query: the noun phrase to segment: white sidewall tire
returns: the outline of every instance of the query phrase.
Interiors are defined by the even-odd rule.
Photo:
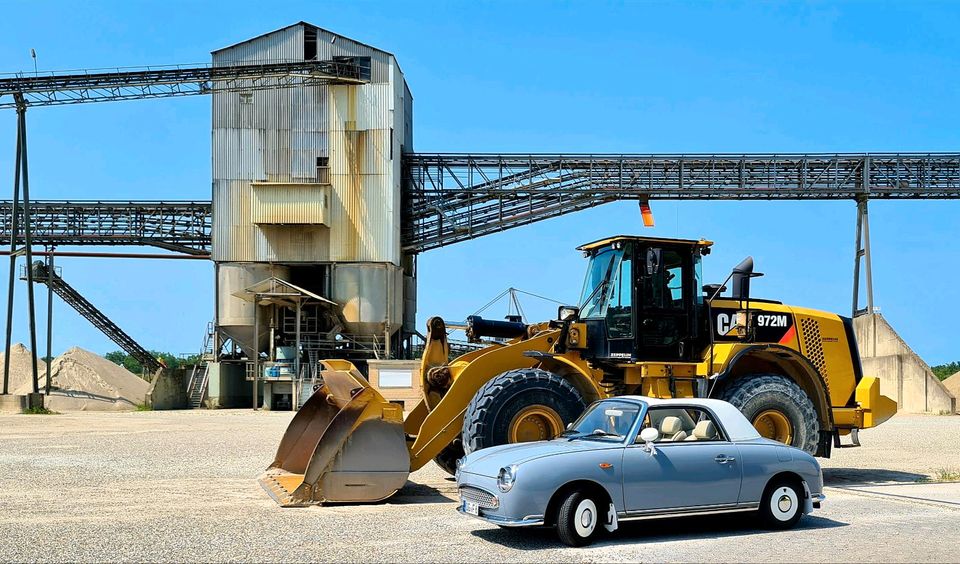
[[[778,521],[785,523],[794,518],[801,509],[799,497],[794,488],[782,484],[773,491],[768,501],[770,514]]]
[[[577,533],[580,537],[585,539],[590,537],[596,529],[599,519],[599,515],[596,505],[593,500],[586,498],[579,503],[574,514],[574,527]]]

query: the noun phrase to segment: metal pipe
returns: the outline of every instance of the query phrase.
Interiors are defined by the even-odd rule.
[[[11,227],[10,250],[8,254],[10,257],[8,287],[5,352],[3,382],[2,394],[7,395],[9,391],[9,375],[13,317],[13,311],[15,288],[15,274],[17,258],[16,247],[19,229],[19,214],[21,151],[19,122],[18,121],[16,140],[15,174],[13,195]]]
[[[65,257],[88,258],[112,258],[135,259],[167,259],[190,260],[210,260],[210,255],[168,254],[142,253],[122,253],[92,252],[78,251],[80,252],[62,251],[50,252],[42,251],[38,251],[31,254],[34,256],[47,256],[51,254],[57,256]],[[0,251],[0,256],[7,256],[11,255],[11,251]]]
[[[300,369],[301,325],[301,321],[302,299],[298,299],[296,309],[295,320],[296,324],[295,337],[294,377],[292,383],[291,411],[296,411],[299,398],[297,387],[297,381],[302,382],[301,378]]]
[[[32,379],[32,390],[36,395],[39,391],[37,353],[35,298],[34,294],[32,260],[32,229],[30,223],[30,210],[26,123],[26,104],[21,100],[17,107],[19,126],[21,131],[20,140],[22,157],[21,170],[23,185],[23,218],[27,281],[28,311],[28,320],[30,336]]]
[[[259,356],[259,339],[258,324],[259,320],[258,311],[258,304],[260,295],[255,293],[253,303],[254,308],[253,317],[253,341],[252,345],[253,351],[253,389],[252,393],[253,397],[253,408],[256,412],[258,408]]]

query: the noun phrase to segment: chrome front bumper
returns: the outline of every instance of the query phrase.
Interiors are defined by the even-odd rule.
[[[819,494],[811,495],[812,504],[814,509],[821,509],[821,503],[825,500],[826,496],[823,493]]]
[[[456,509],[461,514],[488,522],[497,525],[505,527],[522,527],[539,526],[544,525],[544,516],[534,515],[527,516],[521,519],[511,519],[494,516],[476,515],[464,512],[462,505]]]
[[[826,497],[823,493],[812,494],[806,481],[802,481],[802,485],[804,490],[804,514],[809,514],[815,509],[821,509],[821,504]]]

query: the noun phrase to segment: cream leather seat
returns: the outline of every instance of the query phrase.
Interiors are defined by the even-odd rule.
[[[668,416],[663,419],[660,427],[661,441],[666,442],[673,442],[682,441],[687,438],[687,434],[682,428],[682,423],[679,417],[673,416]]]
[[[687,441],[694,441],[703,440],[705,441],[716,440],[717,436],[716,428],[713,422],[708,420],[704,420],[697,423],[691,435],[684,440]]]

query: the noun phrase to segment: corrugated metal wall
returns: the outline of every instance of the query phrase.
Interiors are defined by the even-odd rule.
[[[305,29],[317,30],[317,59],[328,60],[338,56],[358,56],[371,58],[371,82],[356,86],[321,86],[213,95],[213,259],[222,262],[297,262],[364,261],[400,264],[400,148],[412,150],[412,104],[406,84],[392,55],[307,24],[298,24],[213,53],[214,65],[303,59]],[[257,227],[251,221],[251,182],[309,182],[317,179],[317,158],[329,158],[331,188],[328,227],[317,227],[318,233],[284,233],[284,229],[295,231],[300,227]]]

